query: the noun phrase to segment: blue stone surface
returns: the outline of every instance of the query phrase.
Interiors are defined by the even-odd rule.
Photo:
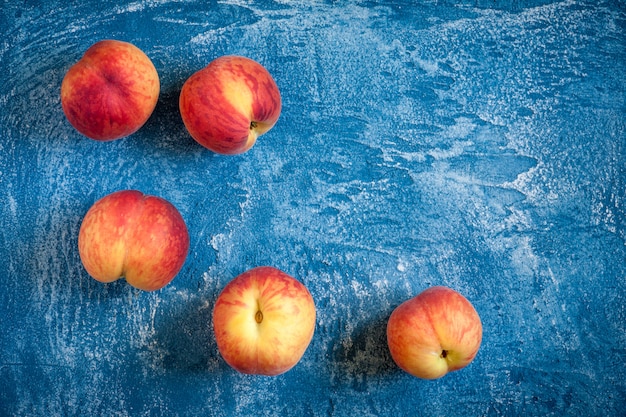
[[[626,6],[623,1],[423,1],[219,1],[29,1],[5,0],[0,10],[0,358],[0,416],[416,416],[625,416],[626,406]],[[219,357],[211,326],[211,310],[222,287],[239,273],[258,265],[272,265],[296,277],[310,289],[318,309],[316,333],[301,362],[287,374],[272,378],[238,374]],[[90,278],[81,265],[76,243],[82,217],[97,199],[120,189],[136,189],[168,199],[181,211],[191,233],[191,250],[182,270],[169,287],[146,294],[121,281],[104,285]],[[108,143],[97,143],[78,134],[64,118],[58,94],[64,74],[93,42],[110,38],[133,42],[153,60],[161,79],[161,98],[149,122],[134,136]],[[185,131],[178,109],[179,90],[188,76],[223,54],[240,54],[259,61],[272,73],[282,93],[283,110],[277,125],[242,156],[219,156],[199,146]],[[475,360],[466,368],[434,381],[419,380],[398,369],[387,352],[385,321],[397,305],[433,284],[456,288],[474,304],[484,324],[483,344]]]

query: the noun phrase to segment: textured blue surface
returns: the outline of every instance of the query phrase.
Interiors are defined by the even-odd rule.
[[[620,1],[470,1],[458,6],[447,2],[341,2],[152,1],[128,3],[86,0],[70,6],[63,1],[5,1],[0,11],[0,303],[0,415],[205,416],[251,415],[338,416],[505,416],[623,416],[626,405],[626,5]],[[238,375],[219,358],[209,319],[217,294],[232,277],[257,265],[274,265],[302,281],[311,290],[319,310],[315,337],[301,362],[286,374],[273,378]],[[82,268],[76,246],[81,219],[93,202],[112,191],[132,188],[167,198],[182,212],[191,233],[191,251],[183,270],[167,288],[151,294],[134,290],[123,281],[103,286],[90,278]],[[222,54],[241,54],[260,61],[274,76],[283,94],[284,108],[277,125],[248,153],[234,157],[218,156],[196,144],[185,131],[176,105],[181,85],[188,76]],[[131,138],[100,144],[80,136],[64,118],[59,99],[60,80],[88,46],[106,37],[130,41],[143,49],[155,64],[162,82],[160,101],[148,124]],[[422,381],[401,372],[390,359],[385,342],[385,321],[398,303],[435,284],[454,287],[472,301],[484,321],[484,340],[477,357],[469,367],[436,381]]]

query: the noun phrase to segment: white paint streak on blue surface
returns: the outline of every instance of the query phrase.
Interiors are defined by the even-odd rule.
[[[75,6],[7,3],[0,13],[0,27],[6,35],[0,46],[0,202],[0,264],[5,272],[0,299],[3,329],[0,341],[0,415],[365,415],[595,415],[619,415],[626,403],[625,370],[614,365],[626,360],[625,262],[626,124],[624,117],[625,15],[618,3],[561,2],[535,1],[525,7],[472,2],[470,6],[410,5],[405,3],[245,2],[138,1],[120,5],[87,1]],[[305,282],[318,306],[317,330],[311,346],[298,366],[279,378],[239,376],[220,359],[211,330],[211,308],[221,288],[238,273],[261,264],[275,265]],[[126,187],[166,197],[180,209],[192,234],[191,251],[184,269],[169,287],[151,295],[135,291],[122,282],[102,286],[88,277],[81,265],[75,244],[82,216],[97,198]],[[162,95],[154,115],[141,131],[127,139],[101,145],[79,136],[64,119],[57,94],[64,73],[89,45],[102,38],[121,38],[138,44],[153,60],[161,77]],[[270,70],[283,92],[284,109],[278,124],[249,152],[239,157],[220,157],[198,147],[184,131],[177,109],[178,91],[187,76],[222,54],[242,54],[258,60]],[[395,306],[429,285],[453,286],[473,301],[483,320],[486,335],[479,356],[468,368],[435,382],[419,381],[400,372],[391,361],[385,345],[385,321]]]

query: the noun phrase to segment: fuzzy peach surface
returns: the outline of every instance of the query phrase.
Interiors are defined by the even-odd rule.
[[[124,277],[131,286],[147,291],[153,291],[161,288],[169,283],[181,269],[189,249],[189,236],[184,221],[174,206],[162,198],[144,195],[138,191],[127,190],[111,194],[97,201],[85,215],[79,233],[78,244],[81,260],[86,270],[94,279],[106,283]]]
[[[238,154],[249,150],[254,144],[259,136],[270,130],[278,120],[281,110],[281,97],[278,87],[270,74],[262,65],[251,59],[239,56],[223,56],[212,61],[209,65],[193,74],[185,83],[182,88],[179,101],[180,112],[184,123],[191,136],[199,143],[212,151],[223,154]]]
[[[132,134],[145,124],[157,104],[160,88],[159,76],[155,67],[146,54],[133,44],[115,40],[103,40],[92,45],[85,53],[81,59],[68,70],[61,85],[61,104],[68,121],[82,134],[94,140],[107,141],[118,139]]]
[[[277,375],[285,372],[294,366],[303,355],[311,340],[314,332],[316,315],[315,305],[312,296],[303,284],[278,269],[270,267],[259,267],[250,270],[233,279],[222,291],[215,305],[213,315],[213,324],[219,351],[226,362],[240,372],[254,374]]]

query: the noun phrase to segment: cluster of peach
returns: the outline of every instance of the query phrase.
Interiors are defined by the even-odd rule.
[[[316,319],[316,308],[311,294],[302,283],[277,268],[262,266],[247,271],[231,280],[219,294],[213,310],[213,327],[219,351],[226,362],[240,373],[276,375],[286,372],[298,363],[312,340]],[[145,291],[162,289],[179,273],[187,257],[190,241],[186,225],[179,211],[167,200],[132,190],[122,190],[101,198],[87,211],[79,230],[78,247],[81,260],[87,272],[96,280],[107,283],[123,278],[132,286]],[[91,46],[79,61],[68,70],[61,85],[61,104],[67,119],[83,135],[98,141],[109,141],[128,136],[145,124],[156,107],[160,90],[158,73],[147,55],[131,43],[105,39]],[[184,124],[191,136],[204,147],[221,154],[240,154],[250,149],[258,137],[275,126],[281,111],[281,97],[274,79],[262,65],[248,58],[237,56],[224,56],[216,59],[187,79],[180,92],[179,107]],[[427,379],[435,379],[469,364],[477,354],[482,338],[482,323],[472,304],[458,292],[446,287],[435,286],[404,302],[393,311],[387,323],[387,341],[392,357],[399,367],[412,375]]]

